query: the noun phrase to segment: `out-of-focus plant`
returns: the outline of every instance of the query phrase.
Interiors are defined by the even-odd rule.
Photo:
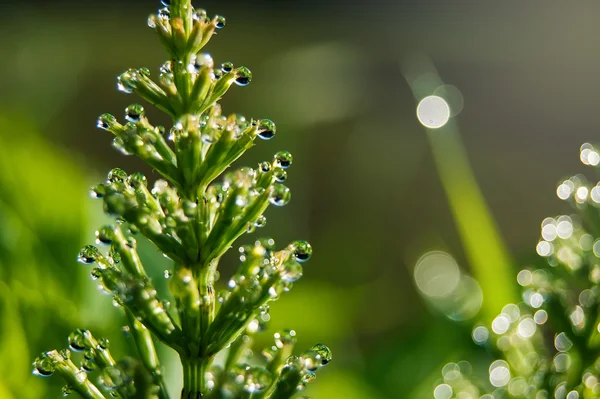
[[[278,152],[272,160],[260,163],[256,169],[244,167],[232,172],[225,172],[259,138],[267,140],[275,135],[275,124],[269,120],[249,120],[237,114],[224,116],[218,102],[233,84],[245,87],[252,79],[251,71],[227,62],[216,68],[210,55],[199,53],[215,32],[226,24],[223,17],[208,18],[204,10],[194,9],[189,0],[162,1],[164,8],[148,19],[148,25],[157,32],[171,59],[161,67],[158,82],[152,81],[148,68],[130,69],[118,77],[118,89],[126,93],[135,93],[173,119],[173,126],[167,133],[164,127],[150,125],[142,105],[134,104],[126,108],[124,125],[109,113],[100,116],[97,126],[115,135],[113,145],[124,154],[138,156],[164,178],[148,189],[146,177],[138,173],[129,175],[121,169],[111,169],[106,182],[92,188],[92,195],[102,200],[105,212],[117,219],[115,224],[101,227],[96,233],[97,242],[106,252],[88,244],[78,255],[79,262],[93,266],[92,277],[126,315],[129,333],[135,341],[139,357],[115,360],[106,338],[95,338],[89,330],[79,329],[68,336],[68,348],[43,353],[34,361],[34,373],[41,376],[60,375],[68,382],[62,390],[65,395],[75,391],[85,398],[169,398],[162,369],[155,347],[155,339],[178,352],[183,368],[183,387],[180,398],[290,398],[315,378],[315,370],[331,361],[331,351],[320,343],[296,357],[292,353],[296,338],[293,329],[276,332],[273,346],[264,350],[261,357],[253,357],[250,348],[253,334],[261,330],[269,319],[269,303],[288,290],[302,275],[302,263],[310,258],[313,248],[305,241],[296,241],[278,251],[272,238],[258,239],[254,244],[240,247],[240,266],[220,292],[216,288],[219,261],[239,237],[265,225],[264,212],[269,205],[282,206],[289,202],[291,194],[284,184],[293,157],[286,151]],[[163,255],[173,261],[172,269],[164,270],[175,304],[167,303],[147,274],[136,249],[135,234],[141,234],[151,241]],[[79,366],[72,352],[83,352]]]
[[[590,184],[584,176],[578,175],[559,183],[557,193],[559,198],[570,203],[574,209],[574,214],[545,218],[541,225],[541,237],[536,249],[546,265],[538,268],[532,267],[521,270],[517,276],[517,282],[522,288],[522,301],[516,304],[507,304],[490,325],[477,325],[472,332],[472,337],[476,344],[486,348],[496,359],[484,370],[475,369],[471,377],[471,366],[465,362],[447,364],[442,372],[443,380],[434,390],[435,399],[465,398],[552,398],[561,399],[600,398],[600,183]],[[597,167],[600,163],[600,151],[589,143],[581,146],[580,157],[584,164]]]

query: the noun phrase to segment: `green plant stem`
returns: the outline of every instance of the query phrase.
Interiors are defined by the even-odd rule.
[[[56,372],[62,376],[69,385],[85,399],[106,399],[104,395],[99,390],[87,377],[87,375],[69,359],[63,359],[56,351],[48,352],[48,356],[57,364]],[[80,377],[84,375],[84,379]]]
[[[205,386],[205,376],[214,358],[212,357],[191,357],[187,358],[182,356],[181,361],[182,361],[183,369],[184,384],[181,396],[181,399],[198,399],[203,397],[203,389]]]
[[[169,399],[168,391],[167,391],[164,379],[161,372],[159,359],[150,333],[146,327],[140,322],[135,317],[130,311],[126,311],[126,314],[132,335],[141,358],[142,362],[147,370],[151,373],[154,383],[158,386],[160,390],[158,394],[159,399]]]
[[[208,344],[207,340],[208,336],[207,332],[215,317],[215,303],[214,276],[216,268],[218,264],[218,259],[214,259],[206,266],[200,269],[198,281],[198,286],[200,297],[200,326],[201,348],[202,354],[205,354]]]

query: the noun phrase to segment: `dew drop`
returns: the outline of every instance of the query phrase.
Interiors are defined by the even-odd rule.
[[[332,359],[332,353],[330,349],[326,345],[322,344],[315,344],[310,350],[317,353],[318,354],[320,359],[321,359],[321,365],[323,366],[328,364]]]
[[[291,154],[289,152],[285,151],[281,151],[274,155],[274,164],[275,166],[283,169],[287,169],[292,163],[293,158]]]
[[[98,349],[101,350],[105,350],[109,348],[110,343],[108,339],[107,338],[103,338],[99,340],[98,345]]]
[[[215,28],[220,29],[222,29],[226,24],[226,20],[223,16],[217,15],[214,19]]]
[[[49,377],[54,373],[55,369],[55,365],[53,360],[45,353],[35,359],[34,364],[34,374],[38,376],[45,377]]]
[[[74,390],[72,386],[70,385],[66,385],[62,387],[61,392],[63,397],[69,396]]]
[[[260,228],[265,226],[267,221],[266,217],[264,215],[260,215],[256,220],[254,223],[254,227]]]
[[[112,243],[113,239],[114,232],[112,226],[104,226],[95,232],[96,237],[96,241],[98,244],[105,245],[109,245]]]
[[[284,169],[280,168],[275,168],[273,175],[276,181],[279,182],[284,182],[286,179],[287,181],[287,173]]]
[[[241,67],[236,70],[235,75],[235,83],[239,86],[247,86],[250,82],[252,78],[252,74],[250,70],[245,67]]]
[[[114,168],[108,173],[107,180],[110,183],[124,183],[127,181],[128,177],[127,173],[122,169],[118,168]]]
[[[117,122],[115,117],[112,114],[106,113],[100,116],[97,121],[97,127],[104,130],[108,130],[116,125]]]
[[[68,338],[69,347],[72,351],[81,352],[87,349],[88,346],[87,341],[88,341],[86,335],[90,333],[86,330],[81,329],[77,329],[77,330],[71,333]]]
[[[104,185],[100,184],[95,186],[90,189],[90,196],[95,199],[99,199],[103,198],[106,193],[106,189],[105,189]]]
[[[298,262],[292,261],[286,261],[282,266],[280,273],[281,279],[286,283],[293,283],[302,277],[303,271],[302,266]]]
[[[133,69],[129,69],[129,70],[120,75],[117,80],[117,84],[118,90],[128,94],[132,93],[135,89],[137,85],[137,71]]]
[[[139,122],[144,115],[144,109],[142,105],[138,104],[132,104],[125,109],[125,118],[127,121],[135,123],[135,122]]]
[[[291,192],[288,187],[278,183],[273,186],[273,191],[269,199],[271,203],[276,206],[283,206],[290,202],[291,196]]]
[[[234,67],[233,63],[229,62],[224,62],[221,66],[221,70],[225,73],[231,72],[234,68]]]
[[[141,173],[137,172],[130,175],[127,179],[127,183],[134,188],[146,187],[147,185],[147,178]]]
[[[88,246],[83,247],[79,253],[77,259],[78,262],[86,265],[93,264],[100,256],[100,252],[96,247],[91,245],[86,245]]]
[[[305,262],[309,260],[312,254],[312,247],[307,241],[303,240],[297,240],[291,244],[291,248],[295,257],[298,262]]]
[[[259,137],[264,140],[268,140],[274,137],[276,130],[276,128],[275,123],[268,119],[265,119],[261,120],[258,126],[257,133],[258,131],[258,137]]]

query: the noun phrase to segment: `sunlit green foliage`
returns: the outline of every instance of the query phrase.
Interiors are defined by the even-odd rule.
[[[126,329],[136,343],[137,356],[120,357],[112,353],[107,339],[96,337],[89,330],[79,329],[69,335],[67,348],[42,353],[34,362],[34,374],[45,377],[58,374],[65,379],[64,395],[76,392],[86,398],[169,398],[165,378],[170,371],[161,366],[155,345],[155,339],[179,353],[183,369],[183,387],[180,398],[290,398],[315,378],[315,372],[331,360],[331,351],[323,344],[314,345],[299,356],[292,355],[297,335],[292,329],[275,333],[274,343],[257,357],[249,350],[253,335],[261,330],[270,319],[268,303],[276,300],[302,276],[302,264],[313,255],[309,242],[297,240],[277,251],[273,238],[263,238],[240,248],[240,266],[221,291],[215,283],[221,275],[217,269],[221,258],[239,237],[265,225],[264,211],[269,205],[282,206],[289,202],[292,193],[284,184],[293,157],[286,151],[277,152],[271,161],[261,162],[256,169],[244,167],[232,172],[224,173],[258,138],[269,141],[275,134],[275,124],[269,120],[249,120],[237,114],[224,116],[218,102],[233,84],[246,87],[253,77],[247,68],[225,63],[216,68],[210,55],[200,53],[215,31],[224,27],[225,19],[219,16],[208,18],[205,11],[194,9],[188,0],[163,1],[164,8],[148,19],[148,25],[157,32],[171,59],[162,66],[157,84],[146,68],[130,69],[118,77],[118,90],[127,93],[135,93],[171,117],[174,125],[169,130],[149,123],[143,105],[133,104],[126,108],[124,124],[108,113],[98,118],[98,127],[115,135],[113,146],[125,155],[136,155],[163,177],[150,190],[146,177],[139,173],[129,174],[118,168],[110,170],[106,182],[93,186],[91,196],[102,200],[104,211],[116,220],[115,224],[101,226],[96,233],[97,246],[85,245],[76,257],[80,263],[92,266],[91,276],[105,293],[113,296],[115,306],[123,310],[128,324]],[[136,233],[146,237],[174,266],[163,271],[174,303],[168,302],[142,261],[137,249]],[[82,352],[82,359],[76,359],[71,352]]]

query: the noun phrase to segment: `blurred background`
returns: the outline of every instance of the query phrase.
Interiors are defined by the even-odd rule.
[[[558,180],[584,170],[579,160],[579,145],[596,138],[598,122],[600,2],[521,1],[276,1],[195,1],[196,6],[227,17],[227,25],[206,47],[216,61],[248,66],[254,74],[251,86],[232,89],[223,102],[224,112],[274,120],[278,126],[276,140],[258,143],[241,162],[252,166],[283,148],[295,155],[289,181],[294,197],[286,208],[267,210],[268,224],[258,235],[273,236],[281,246],[298,237],[311,241],[315,252],[300,283],[272,307],[272,322],[261,343],[269,344],[273,330],[285,327],[296,329],[302,350],[319,341],[330,345],[335,358],[305,394],[319,398],[430,398],[445,363],[467,359],[474,367],[492,359],[470,338],[473,327],[497,314],[505,303],[519,301],[515,275],[521,267],[539,262],[535,252],[541,219],[569,211],[555,195]],[[95,128],[96,117],[105,111],[120,115],[125,107],[140,100],[116,91],[116,76],[128,68],[147,66],[154,72],[167,56],[146,23],[146,17],[159,6],[157,1],[1,1],[0,50],[0,369],[0,398],[59,398],[61,381],[31,376],[31,362],[40,351],[65,347],[67,334],[78,326],[110,339],[117,353],[128,353],[132,344],[121,334],[122,319],[89,278],[89,270],[74,261],[81,246],[93,242],[95,229],[105,220],[99,203],[89,198],[87,190],[115,166],[152,175],[137,159],[122,156],[111,148],[111,136]],[[445,99],[452,117],[439,130],[425,127],[440,116],[440,107],[423,111],[433,119],[417,118],[417,103],[431,94]],[[168,264],[151,246],[142,244],[148,267],[159,277]],[[176,357],[163,351],[175,393],[180,383]],[[150,112],[150,121],[166,124],[165,116]],[[223,268],[230,271],[236,259],[230,255]],[[238,243],[254,241],[249,235]]]

